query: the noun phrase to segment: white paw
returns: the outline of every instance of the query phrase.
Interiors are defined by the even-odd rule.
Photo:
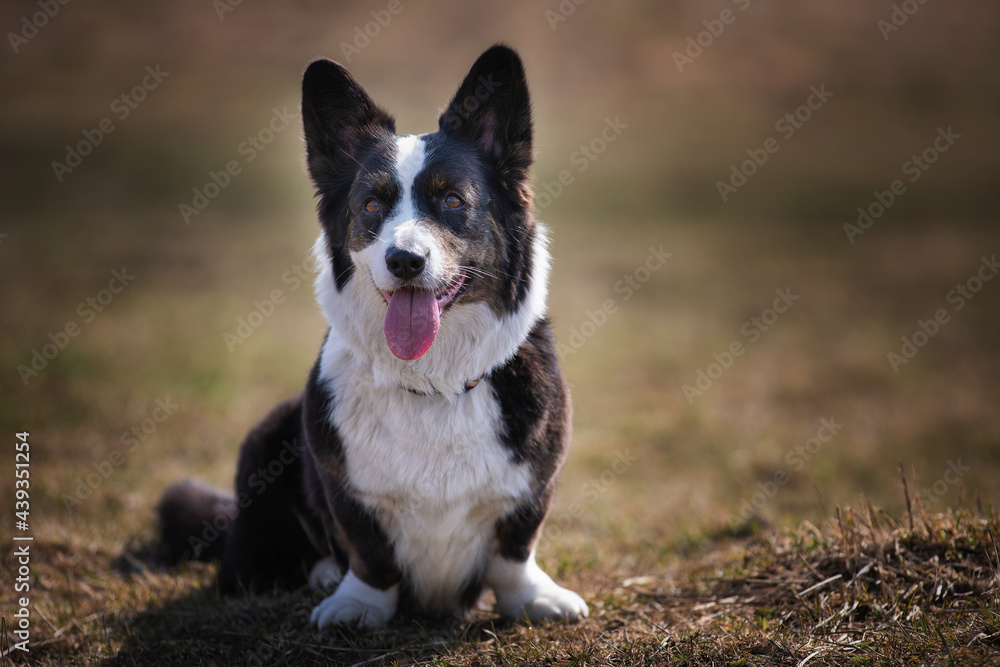
[[[545,588],[537,592],[534,597],[522,604],[517,612],[511,615],[521,618],[526,617],[533,622],[545,619],[565,619],[571,621],[577,621],[588,616],[589,610],[584,600],[576,593],[553,583],[551,587]]]
[[[492,563],[487,576],[489,585],[495,589],[499,611],[507,616],[519,619],[526,618],[532,622],[547,619],[562,619],[577,621],[589,615],[589,609],[584,600],[574,592],[559,586],[536,565],[533,555],[524,563],[518,563],[504,559],[497,559]]]
[[[589,615],[589,609],[584,600],[577,593],[559,586],[550,580],[547,585],[534,586],[503,596],[498,595],[498,607],[504,615],[519,619],[527,618],[531,623],[546,619],[565,619],[571,621],[577,621]]]
[[[315,607],[311,615],[311,622],[321,629],[329,625],[350,625],[368,628],[383,628],[395,613],[398,601],[398,584],[384,591],[369,586],[356,577],[353,572],[349,571],[335,592]]]
[[[343,579],[343,574],[335,558],[330,555],[320,560],[313,566],[308,579],[309,586],[312,590],[332,588]]]

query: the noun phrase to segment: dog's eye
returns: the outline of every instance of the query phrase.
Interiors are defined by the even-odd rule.
[[[444,201],[446,207],[453,209],[459,208],[465,203],[460,197],[453,193],[447,196]]]
[[[371,198],[365,202],[364,207],[365,212],[372,214],[376,214],[380,212],[381,208],[380,202],[376,198]]]

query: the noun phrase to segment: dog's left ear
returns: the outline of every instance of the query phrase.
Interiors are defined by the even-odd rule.
[[[357,156],[365,144],[380,135],[392,135],[395,131],[395,121],[390,115],[374,103],[361,86],[341,64],[324,59],[312,62],[303,75],[302,88],[302,112],[309,170],[318,187],[322,188],[327,180],[349,182],[358,168]]]
[[[507,179],[526,180],[532,160],[532,130],[530,100],[523,64],[514,50],[501,43],[490,48],[477,59],[451,102],[439,119],[439,130],[474,144],[485,158],[495,164]]]

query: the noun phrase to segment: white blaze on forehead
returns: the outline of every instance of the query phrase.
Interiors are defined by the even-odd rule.
[[[441,249],[430,232],[419,221],[413,198],[413,188],[415,180],[424,167],[426,156],[426,145],[423,138],[417,135],[396,136],[395,176],[400,189],[397,203],[383,224],[374,242],[354,255],[355,261],[368,268],[378,289],[393,291],[399,282],[385,267],[385,257],[388,250],[394,247],[409,251],[427,258],[425,269],[417,284],[426,288],[444,288],[446,273]]]
[[[396,174],[401,188],[398,203],[391,217],[386,223],[381,237],[390,245],[423,255],[427,249],[426,245],[428,240],[416,224],[416,212],[413,202],[413,185],[416,177],[423,168],[425,156],[425,142],[418,136],[414,135],[396,136],[397,149],[396,164]]]
[[[397,151],[396,162],[396,173],[402,187],[401,198],[401,203],[412,205],[411,193],[414,180],[423,167],[425,156],[425,143],[421,137],[416,135],[396,136]]]

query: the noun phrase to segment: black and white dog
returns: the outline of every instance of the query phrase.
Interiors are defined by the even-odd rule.
[[[195,557],[222,557],[218,583],[223,591],[298,585],[339,586],[313,610],[312,621],[321,628],[331,624],[386,625],[404,600],[426,611],[463,611],[474,605],[485,585],[494,590],[500,613],[517,618],[581,618],[589,612],[581,596],[559,586],[536,565],[534,549],[570,439],[570,401],[545,314],[549,261],[544,227],[533,218],[529,171],[532,160],[532,127],[529,97],[522,62],[512,49],[494,45],[477,60],[431,134],[400,136],[392,117],[376,105],[343,66],[327,60],[314,61],[304,73],[302,107],[309,172],[317,188],[322,232],[314,248],[320,264],[315,293],[330,328],[303,394],[277,407],[244,441],[238,466],[235,497],[184,481],[168,490],[159,507],[164,542],[172,559],[181,558],[219,516],[235,517],[224,534]]]

